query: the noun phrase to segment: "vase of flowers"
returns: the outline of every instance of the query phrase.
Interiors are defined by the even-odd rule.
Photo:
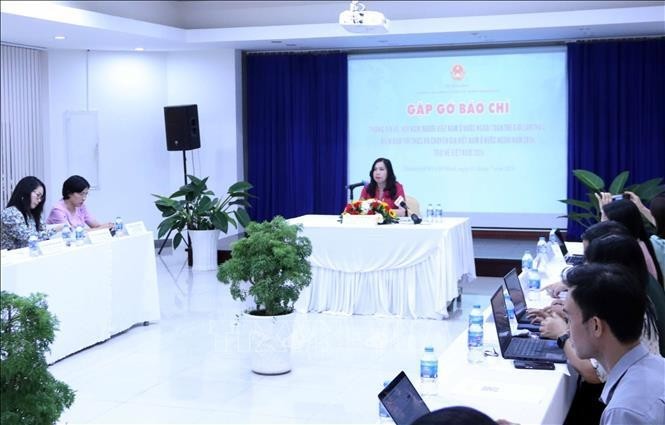
[[[368,220],[374,221],[379,224],[386,224],[394,222],[397,220],[397,213],[389,207],[387,203],[374,199],[368,199],[366,200],[359,200],[348,203],[342,213],[342,222],[348,221],[347,218],[356,218],[353,216],[368,216]]]

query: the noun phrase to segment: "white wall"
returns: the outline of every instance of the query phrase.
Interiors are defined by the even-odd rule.
[[[201,152],[195,151],[196,175],[210,175],[213,190],[221,194],[238,177],[237,157],[242,145],[237,143],[236,118],[236,55],[233,50],[181,53],[110,52],[48,51],[49,118],[47,184],[49,191],[49,206],[59,199],[62,182],[68,177],[66,143],[64,135],[64,115],[66,111],[86,109],[86,97],[90,109],[99,111],[99,189],[90,192],[87,202],[90,211],[101,221],[111,220],[120,214],[126,222],[142,219],[149,229],[155,230],[162,218],[154,205],[153,193],[168,195],[182,185],[182,154],[166,151],[163,111],[165,105],[189,103],[198,103],[202,142]],[[192,164],[188,164],[188,172],[192,172]]]

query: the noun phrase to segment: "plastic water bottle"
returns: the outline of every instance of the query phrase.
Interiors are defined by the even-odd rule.
[[[469,316],[468,341],[468,361],[471,363],[481,363],[484,359],[483,325],[483,315],[479,305],[474,305],[474,306]]]
[[[428,223],[433,223],[434,221],[434,210],[432,205],[431,203],[427,205],[426,214],[426,218]]]
[[[69,225],[65,224],[61,232],[62,238],[67,246],[70,246],[71,242],[72,235],[72,231]]]
[[[522,271],[526,271],[532,268],[533,266],[533,258],[530,252],[530,250],[526,250],[522,258]]]
[[[422,395],[436,395],[438,391],[438,359],[435,354],[433,347],[429,346],[424,349],[423,357],[421,357],[420,364],[421,390]]]
[[[528,299],[534,301],[539,300],[540,296],[540,291],[541,283],[540,274],[537,268],[533,268],[529,269],[528,274],[528,286],[529,292]]]
[[[517,332],[518,324],[516,317],[514,305],[508,291],[504,287],[503,291],[506,307],[510,325],[511,333],[514,334]]]
[[[439,202],[436,206],[435,212],[436,218],[436,222],[440,223],[443,222],[443,211],[442,207],[440,203]]]
[[[379,402],[379,419],[380,423],[391,423],[393,422],[391,417],[380,399]],[[390,382],[391,381],[385,381],[383,385],[385,389],[386,386],[387,387]]]
[[[124,235],[124,224],[121,217],[119,215],[115,220],[114,230],[115,232],[114,236],[117,237]]]
[[[75,230],[75,242],[77,246],[83,245],[85,241],[85,234],[84,230],[82,226],[77,226]]]
[[[28,240],[28,244],[29,252],[30,256],[38,256],[40,255],[40,251],[38,245],[38,237],[35,235],[31,235]]]
[[[537,245],[537,255],[534,261],[536,268],[541,269],[545,268],[548,261],[548,247],[544,237],[539,237]]]

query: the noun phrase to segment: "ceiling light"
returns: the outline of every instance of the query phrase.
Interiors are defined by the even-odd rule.
[[[133,49],[136,51],[142,51],[146,50],[142,47],[137,47]]]
[[[63,35],[57,35],[53,37],[55,38],[53,39],[60,40],[64,40],[66,37]]]
[[[356,0],[352,0],[348,9],[340,13],[339,18],[339,24],[343,26],[347,31],[357,33],[384,33],[388,32],[388,21],[381,12],[369,11],[365,11],[365,5]]]

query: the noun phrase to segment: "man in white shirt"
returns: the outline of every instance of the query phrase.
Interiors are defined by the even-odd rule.
[[[601,425],[612,424],[665,424],[665,358],[651,354],[640,342],[647,299],[644,286],[621,265],[589,264],[572,268],[566,276],[566,283],[570,289],[564,307],[570,329],[570,339],[577,354],[581,359],[596,358],[609,373],[601,397],[606,406],[601,418]]]

